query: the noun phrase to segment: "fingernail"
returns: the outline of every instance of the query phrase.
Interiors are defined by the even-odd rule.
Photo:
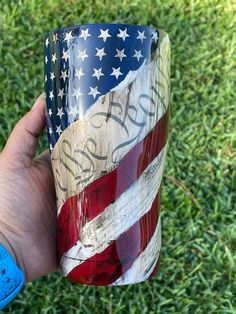
[[[38,98],[36,100],[31,109],[31,111],[35,109],[38,105],[40,102],[40,100],[45,100],[46,97],[45,92],[42,92]]]

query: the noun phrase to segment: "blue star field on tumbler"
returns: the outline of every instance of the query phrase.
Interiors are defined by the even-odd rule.
[[[46,35],[45,44],[45,83],[47,111],[46,115],[47,121],[50,150],[52,151],[62,132],[72,123],[82,117],[93,104],[101,97],[112,91],[112,89],[122,83],[130,71],[134,71],[140,68],[147,60],[152,50],[152,46],[158,44],[158,29],[143,26],[139,26],[139,30],[134,26],[123,24],[119,25],[113,24],[109,24],[109,28],[104,24],[89,24],[85,25],[63,29],[59,29],[52,33]]]

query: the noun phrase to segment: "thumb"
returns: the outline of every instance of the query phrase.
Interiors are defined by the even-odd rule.
[[[9,157],[14,157],[14,161],[16,161],[24,165],[29,165],[33,158],[35,153],[38,138],[42,133],[45,127],[46,122],[45,115],[45,97],[42,93],[35,102],[31,110],[22,118],[18,121],[8,139],[4,149],[3,154],[5,154]]]

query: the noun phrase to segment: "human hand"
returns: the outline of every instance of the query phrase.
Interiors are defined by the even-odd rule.
[[[37,143],[37,139],[43,131],[45,127],[45,99],[42,94],[36,101],[32,109],[17,123],[8,140],[3,151],[0,155],[0,242],[7,245],[20,268],[24,271],[27,283],[41,276],[49,273],[57,269],[56,253],[56,199],[52,168],[51,167],[49,151],[45,151],[35,159],[34,158]]]

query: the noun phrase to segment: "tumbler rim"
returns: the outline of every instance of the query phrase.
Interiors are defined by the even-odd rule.
[[[105,27],[103,26],[110,27],[108,26],[126,27],[136,27],[137,29],[141,28],[142,29],[144,28],[148,30],[152,29],[155,30],[159,30],[153,26],[144,25],[138,24],[120,23],[86,23],[84,24],[79,24],[68,26],[56,28],[51,31],[45,33],[45,35],[46,37],[51,35],[57,32],[63,32],[73,30],[81,27],[82,25],[83,27],[90,26],[95,26],[100,27],[98,26]]]

